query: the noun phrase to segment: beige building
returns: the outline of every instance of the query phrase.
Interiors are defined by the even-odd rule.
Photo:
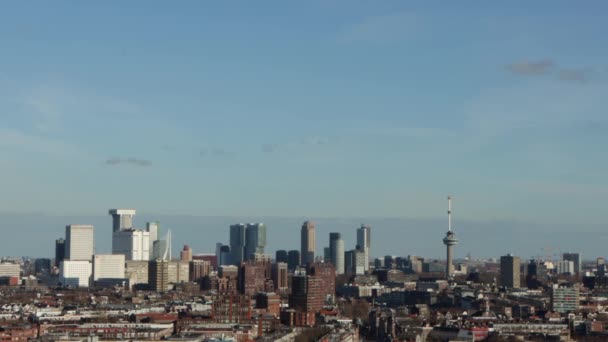
[[[310,221],[305,221],[301,228],[301,264],[304,265],[314,262],[315,254],[316,243],[315,234],[315,226],[314,222]]]

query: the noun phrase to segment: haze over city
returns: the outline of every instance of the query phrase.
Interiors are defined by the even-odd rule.
[[[147,220],[159,220],[175,233],[175,247],[188,243],[200,251],[210,250],[218,240],[225,240],[229,223],[264,221],[268,228],[268,251],[299,244],[297,233],[302,220],[313,219],[323,240],[330,231],[341,231],[348,245],[354,245],[354,229],[364,222],[373,226],[375,254],[443,256],[441,240],[446,229],[445,195],[455,195],[454,228],[461,240],[454,255],[493,256],[510,252],[532,257],[548,246],[558,252],[585,248],[585,256],[603,255],[606,242],[605,198],[608,194],[606,144],[607,47],[605,41],[605,2],[582,6],[566,1],[536,2],[517,8],[507,3],[434,3],[321,1],[301,3],[271,2],[242,4],[190,2],[102,2],[91,4],[58,1],[51,3],[5,3],[0,10],[1,63],[0,76],[0,170],[0,230],[12,232],[0,245],[4,255],[49,256],[66,223],[90,223],[96,226],[96,249],[110,251],[108,207],[135,207],[140,213],[135,221],[141,228]]]

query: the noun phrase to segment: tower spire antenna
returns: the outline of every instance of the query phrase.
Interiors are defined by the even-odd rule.
[[[451,205],[451,200],[452,198],[449,194],[447,198],[448,200],[448,212],[447,210],[448,216],[448,231],[452,232],[452,223],[451,212],[452,214]]]

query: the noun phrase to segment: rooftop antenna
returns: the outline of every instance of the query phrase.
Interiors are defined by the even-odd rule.
[[[451,232],[452,230],[451,212],[451,196],[449,196],[447,197],[448,201],[448,231]]]

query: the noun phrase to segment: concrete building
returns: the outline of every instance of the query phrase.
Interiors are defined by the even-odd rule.
[[[169,276],[169,266],[170,262],[166,260],[157,259],[149,262],[148,275],[148,283],[150,290],[158,292],[165,292],[170,289]]]
[[[231,260],[232,264],[236,265],[240,265],[245,259],[246,228],[245,224],[239,223],[241,224],[235,224],[230,226],[230,242]]]
[[[19,264],[15,263],[3,262],[4,263],[0,263],[0,277],[15,277],[19,278],[20,276],[21,271],[21,267]]]
[[[66,248],[66,244],[65,239],[61,238],[55,241],[55,258],[54,265],[59,268],[61,261],[65,260]]]
[[[500,270],[502,282],[502,285],[508,288],[520,288],[520,258],[516,256],[510,254],[505,256],[501,256],[500,263]]]
[[[575,312],[579,310],[580,295],[580,291],[577,286],[567,287],[560,287],[555,284],[551,291],[551,309],[556,312],[563,313]]]
[[[337,275],[344,274],[345,270],[344,257],[345,252],[344,251],[344,241],[342,238],[340,233],[330,233],[330,261],[335,267]]]
[[[194,260],[189,262],[190,271],[189,272],[190,281],[197,282],[201,282],[202,278],[210,274],[211,268],[211,262],[204,260]]]
[[[361,250],[356,249],[345,252],[344,264],[345,270],[346,275],[361,275],[365,274],[365,253]]]
[[[148,284],[149,272],[149,261],[125,261],[125,278],[128,279],[130,285],[133,286],[139,284]]]
[[[77,261],[81,261],[85,260],[91,262],[94,252],[94,227],[91,225],[77,225],[74,224],[66,226],[65,258],[65,260]]]
[[[360,250],[364,252],[365,262],[365,272],[369,271],[370,258],[371,236],[371,227],[367,225],[362,224],[360,228],[357,229],[357,245]]]
[[[289,281],[288,274],[288,267],[287,263],[282,262],[278,262],[272,265],[272,278],[276,291],[280,293],[286,293],[289,288],[288,279]]]
[[[254,254],[265,254],[266,238],[266,226],[262,223],[251,223],[247,224],[245,232],[245,253],[244,257],[245,261],[253,260]]]
[[[154,247],[154,242],[158,240],[159,239],[160,231],[160,223],[158,222],[147,222],[146,226],[146,230],[149,234],[149,246],[150,260],[154,259],[153,255]]]
[[[564,260],[560,261],[554,262],[554,269],[556,274],[565,274],[576,275],[576,270],[575,272],[576,267],[574,262],[569,260]]]
[[[62,286],[81,287],[89,287],[91,281],[92,273],[92,265],[91,261],[87,260],[65,260],[61,263],[60,268],[61,270],[59,280]]]
[[[113,220],[113,232],[115,232],[126,229],[133,229],[133,218],[137,212],[133,209],[109,209],[109,215],[111,215]]]
[[[190,280],[190,263],[186,261],[169,261],[168,268],[168,283],[173,284],[187,282]]]
[[[301,231],[301,251],[300,255],[301,259],[301,264],[305,265],[309,263],[313,263],[315,260],[315,251],[316,247],[315,230],[315,224],[311,221],[306,221],[302,224]]]
[[[563,253],[563,257],[562,260],[567,261],[572,261],[574,265],[574,269],[572,274],[580,275],[582,270],[582,258],[580,253]]]
[[[112,233],[112,254],[120,254],[124,255],[126,260],[133,260],[137,261],[146,260],[150,260],[150,234],[148,231],[131,229],[123,229]]]
[[[290,250],[288,253],[288,267],[289,271],[293,272],[301,263],[300,251],[296,250]]]
[[[193,258],[192,251],[189,245],[184,245],[184,246],[181,252],[180,253],[180,260],[183,261],[189,262],[192,261],[192,256]]]
[[[94,255],[93,260],[93,283],[101,279],[125,279],[125,256],[121,254],[115,255],[105,254],[103,255]]]

